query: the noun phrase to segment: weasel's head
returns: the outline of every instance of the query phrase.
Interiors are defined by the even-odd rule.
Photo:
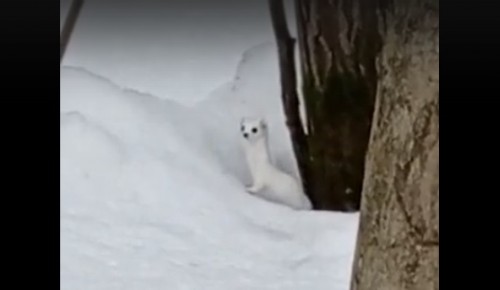
[[[240,129],[243,139],[249,143],[253,143],[259,140],[266,138],[267,134],[267,125],[264,119],[260,118],[243,118],[240,123]]]

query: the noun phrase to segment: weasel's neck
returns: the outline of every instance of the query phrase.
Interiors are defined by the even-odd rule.
[[[256,142],[250,145],[251,144],[247,145],[251,148],[248,149],[252,152],[253,158],[258,158],[258,162],[269,163],[270,163],[270,155],[269,153],[267,139],[263,138],[263,139],[259,140]]]

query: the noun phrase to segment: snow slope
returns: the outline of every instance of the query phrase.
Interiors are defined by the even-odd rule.
[[[358,219],[358,215],[327,212],[300,212],[259,199],[246,193],[243,188],[250,180],[239,143],[239,119],[245,115],[261,115],[267,117],[272,137],[270,147],[278,165],[286,171],[296,174],[291,147],[285,128],[279,95],[273,44],[266,43],[248,50],[240,64],[235,79],[212,93],[206,100],[191,107],[119,86],[82,68],[66,67],[61,68],[61,289],[75,290],[146,289],[150,290],[163,289],[223,290],[228,289],[323,289],[348,290]]]
[[[259,42],[273,39],[272,29],[266,0],[238,1],[226,1],[219,3],[203,0],[171,0],[167,1],[149,0],[124,0],[118,1],[86,0],[63,62],[66,65],[84,67],[115,82],[145,91],[161,98],[172,99],[189,106],[206,97],[209,92],[232,77],[242,51]]]

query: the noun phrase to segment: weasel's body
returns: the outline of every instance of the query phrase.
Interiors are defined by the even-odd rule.
[[[243,145],[249,167],[253,180],[252,186],[247,187],[247,191],[260,196],[268,200],[287,205],[295,209],[302,209],[304,210],[311,209],[311,204],[309,200],[303,193],[301,188],[295,178],[281,171],[274,166],[271,161],[268,147],[267,132],[267,126],[263,120],[257,120],[243,119],[241,123],[241,129],[243,137]],[[263,189],[267,189],[271,192],[264,192]]]

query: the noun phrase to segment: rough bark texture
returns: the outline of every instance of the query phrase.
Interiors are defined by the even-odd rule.
[[[378,10],[383,46],[377,64],[379,78],[375,110],[369,147],[367,155],[360,224],[355,261],[353,268],[352,290],[425,290],[438,289],[438,260],[439,240],[438,217],[439,176],[438,163],[439,151],[438,112],[439,78],[439,14],[438,1],[426,0],[395,1],[389,8]]]
[[[287,26],[284,7],[283,0],[268,0],[269,5],[273,29],[277,43],[278,48],[281,88],[281,94],[283,106],[285,112],[286,122],[288,128],[291,136],[294,153],[296,157],[304,191],[309,196],[308,188],[309,190],[308,149],[305,134],[300,117],[299,104],[299,100],[297,92],[297,80],[295,68],[294,49],[295,51],[295,40],[291,37]]]
[[[307,115],[307,137],[308,151],[307,169],[309,176],[308,193],[316,208],[345,211],[359,209],[364,170],[364,161],[369,138],[376,91],[375,59],[380,47],[375,10],[375,0],[296,0],[296,7],[304,99]]]

